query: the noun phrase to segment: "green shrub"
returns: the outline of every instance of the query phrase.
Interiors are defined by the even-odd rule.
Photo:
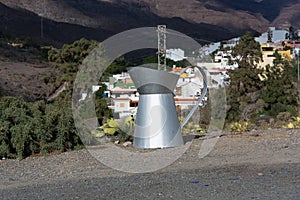
[[[132,141],[133,137],[134,127],[134,121],[132,117],[130,116],[125,119],[126,120],[120,120],[122,121],[118,122],[113,119],[112,118],[107,120],[107,122],[97,129],[91,132],[94,136],[98,138],[103,136],[106,135],[110,137],[112,142],[117,141],[121,142]]]
[[[234,122],[230,124],[230,131],[233,132],[245,132],[249,131],[249,125],[251,125],[247,122]]]
[[[39,153],[44,153],[42,154],[50,153],[54,151],[58,151],[62,152],[74,149],[81,145],[81,142],[75,128],[71,108],[70,102],[66,101],[55,102],[47,105],[44,101],[38,101],[33,103],[27,102],[20,98],[10,97],[2,97],[0,100],[0,157],[18,158],[21,159],[28,156]]]

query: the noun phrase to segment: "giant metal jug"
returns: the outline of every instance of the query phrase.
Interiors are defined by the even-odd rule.
[[[197,103],[180,125],[178,118],[175,105],[173,92],[175,88],[180,75],[171,72],[161,71],[143,67],[133,67],[128,69],[128,71],[140,95],[139,100],[138,109],[136,117],[136,124],[134,134],[133,146],[137,148],[160,148],[180,146],[184,144],[181,129],[189,119],[202,101],[207,91],[207,84],[205,73],[200,69],[204,82],[204,87],[200,97]],[[185,68],[182,72],[183,73],[189,68]]]

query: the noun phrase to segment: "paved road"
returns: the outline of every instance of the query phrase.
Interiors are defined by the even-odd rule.
[[[62,181],[54,183],[41,185],[32,185],[11,190],[7,190],[2,193],[2,199],[118,199],[122,200],[135,199],[273,199],[271,200],[279,199],[300,200],[300,164],[278,164],[280,165],[228,166],[222,168],[206,169],[199,169],[176,172],[140,174],[115,178],[108,177],[104,178],[98,177],[86,179],[78,179]]]
[[[85,150],[76,152],[69,152],[64,154],[42,157],[34,157],[19,161],[14,160],[0,161],[0,199],[116,199],[120,200],[143,199],[233,199],[285,199],[300,200],[300,130],[294,131],[270,130],[269,132],[221,137],[214,149],[209,155],[202,159],[197,157],[202,140],[196,140],[187,152],[173,164],[165,168],[151,173],[133,174],[116,171],[107,167],[100,163]]]

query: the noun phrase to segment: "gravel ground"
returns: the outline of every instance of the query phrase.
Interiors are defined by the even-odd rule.
[[[223,134],[214,148],[206,157],[199,159],[198,154],[204,138],[194,139],[189,149],[175,162],[169,166],[155,172],[134,174],[116,171],[107,167],[99,162],[86,150],[77,151],[42,157],[31,157],[20,161],[16,160],[0,160],[0,199],[7,199],[300,199],[300,130],[268,130],[266,131],[258,131],[242,134]]]

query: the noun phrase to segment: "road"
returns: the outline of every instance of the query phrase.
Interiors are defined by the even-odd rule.
[[[41,185],[37,184],[10,190],[6,190],[2,195],[2,199],[118,199],[122,200],[135,199],[229,199],[277,199],[300,200],[300,168],[299,164],[279,164],[281,165],[242,166],[232,166],[223,168],[190,170],[177,172],[140,174],[121,177],[107,177],[103,178],[99,177],[84,179],[78,179],[62,181],[54,183]]]
[[[91,157],[86,150],[51,156],[31,158],[20,161],[0,161],[0,177],[3,181],[1,185],[1,199],[118,199],[122,200],[135,199],[262,199],[300,199],[300,149],[299,142],[300,135],[298,131],[291,131],[272,131],[250,135],[222,136],[215,148],[209,155],[202,159],[197,159],[194,154],[201,142],[198,138],[186,153],[173,164],[163,169],[149,173],[140,173],[134,174],[116,171],[103,165]]]

